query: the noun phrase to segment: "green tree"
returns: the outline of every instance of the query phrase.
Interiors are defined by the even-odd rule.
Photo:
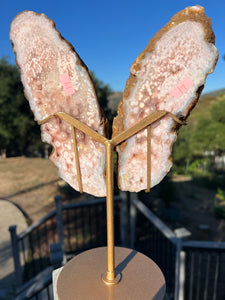
[[[103,110],[106,117],[109,123],[109,135],[111,138],[112,130],[112,126],[113,118],[114,118],[116,114],[114,111],[114,114],[110,108],[109,109],[108,102],[108,97],[112,94],[112,90],[111,87],[100,80],[96,77],[93,71],[91,71],[90,74],[92,80],[95,88],[99,103],[102,110]]]
[[[221,101],[213,105],[210,110],[210,117],[201,117],[198,121],[197,125],[194,132],[193,138],[195,151],[199,153],[203,153],[204,151],[211,150],[215,151],[215,155],[221,155],[225,153],[225,117],[224,113],[225,109],[225,95]]]
[[[92,80],[95,88],[96,92],[101,108],[105,111],[107,111],[108,105],[108,97],[112,92],[112,90],[110,86],[97,78],[94,73],[95,72],[91,71],[90,74]]]
[[[183,173],[187,165],[187,162],[191,163],[196,162],[197,164],[197,160],[202,161],[203,158],[206,164],[206,157],[205,155],[207,151],[214,151],[215,155],[225,155],[225,117],[224,113],[225,109],[225,96],[224,94],[217,97],[216,103],[211,106],[210,110],[209,115],[205,116],[204,115],[200,116],[198,120],[195,124],[191,126],[189,125],[182,128],[179,133],[177,141],[174,146],[173,152],[174,170]]]
[[[186,172],[186,168],[190,162],[192,158],[193,149],[192,144],[192,135],[193,129],[190,124],[186,126],[183,126],[179,131],[178,137],[177,140],[174,145],[172,154],[173,158],[174,167],[174,171],[181,173],[185,173]]]
[[[29,107],[29,103],[25,98],[23,92],[23,87],[21,83],[18,68],[14,65],[10,64],[6,58],[2,58],[0,61],[0,151],[6,150],[8,156],[26,155],[30,155],[35,149],[39,148],[43,150],[43,145],[41,145],[40,136],[40,130],[38,125],[34,122],[32,113]]]

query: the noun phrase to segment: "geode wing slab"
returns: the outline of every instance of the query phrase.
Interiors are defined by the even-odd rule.
[[[52,114],[58,112],[63,112],[84,123],[102,135],[105,135],[106,127],[106,122],[100,110],[95,91],[86,67],[70,44],[62,38],[60,34],[56,29],[54,23],[43,14],[39,15],[33,12],[25,11],[17,16],[11,24],[10,37],[16,57],[16,61],[20,69],[22,82],[24,87],[24,91],[37,121],[41,121],[48,117]],[[53,146],[54,150],[50,158],[59,169],[59,176],[77,190],[79,189],[78,184],[77,172],[75,160],[71,126],[60,118],[56,117],[41,126],[42,135],[42,139]],[[80,131],[76,130],[76,137],[83,190],[86,192],[96,196],[106,196],[105,174],[105,152],[104,147]]]
[[[205,16],[204,9],[198,5],[193,7],[189,7],[175,15],[168,24],[164,27],[152,38],[144,51],[140,54],[131,67],[129,79],[127,81],[122,101],[119,106],[118,115],[114,120],[113,129],[114,136],[131,126],[150,114],[158,110],[164,110],[170,112],[176,116],[185,120],[196,103],[203,88],[207,75],[213,71],[218,57],[218,53],[214,44],[215,40],[211,25],[211,20]],[[143,130],[128,140],[117,148],[119,165],[118,181],[121,189],[127,191],[136,192],[147,188],[147,130]],[[172,147],[177,137],[177,129],[173,120],[170,116],[166,116],[155,123],[151,127],[151,152],[150,156],[151,164],[151,187],[159,183],[170,169],[172,165],[171,156]]]

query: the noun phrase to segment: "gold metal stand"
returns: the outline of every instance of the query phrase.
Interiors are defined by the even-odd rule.
[[[75,128],[81,131],[103,145],[104,145],[106,152],[106,175],[107,197],[107,261],[108,263],[107,268],[107,272],[102,275],[102,279],[105,284],[110,286],[118,283],[121,279],[121,274],[115,271],[115,257],[114,234],[114,216],[113,193],[113,152],[114,148],[123,142],[143,129],[147,128],[147,139],[148,143],[147,152],[147,191],[149,191],[151,186],[150,169],[151,168],[150,161],[150,132],[151,134],[150,125],[157,121],[166,115],[168,115],[175,120],[179,124],[183,125],[183,122],[181,121],[172,114],[166,111],[156,111],[156,112],[148,116],[137,123],[128,129],[109,140],[98,133],[86,125],[73,118],[69,115],[65,113],[61,112],[55,113],[38,124],[42,125],[54,117],[58,117],[70,124],[72,129],[72,133],[74,144],[74,151],[76,160],[76,164],[78,181],[80,192],[82,192],[82,181],[80,171],[79,160],[76,141]]]
[[[107,235],[108,257],[108,267],[106,275],[102,275],[104,276],[102,278],[105,283],[110,285],[118,283],[120,279],[120,275],[116,276],[115,273],[115,262],[114,239],[114,214],[113,191],[113,145],[112,141],[108,141],[105,143],[106,153],[106,174],[107,196]]]

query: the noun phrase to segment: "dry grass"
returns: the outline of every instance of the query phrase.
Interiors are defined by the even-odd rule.
[[[215,215],[213,214],[214,200],[216,192],[215,190],[211,190],[205,187],[200,186],[193,182],[191,178],[187,176],[174,176],[173,181],[174,187],[179,201],[170,204],[179,212],[182,225],[192,232],[192,239],[201,240],[225,241],[225,221],[216,219]],[[201,230],[200,226],[205,225],[209,226],[209,230]]]
[[[58,192],[58,186],[57,181],[59,178],[57,174],[57,169],[48,159],[34,158],[17,157],[15,158],[0,159],[0,199],[5,198],[18,204],[28,215],[31,220],[35,221],[44,216],[54,205],[54,197]]]

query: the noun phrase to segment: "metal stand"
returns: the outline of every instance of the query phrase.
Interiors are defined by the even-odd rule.
[[[72,133],[74,144],[74,150],[76,161],[77,174],[80,191],[82,192],[82,182],[80,173],[79,161],[76,142],[75,129],[76,128],[80,130],[104,146],[106,151],[106,175],[107,197],[107,269],[106,273],[102,274],[102,281],[109,287],[115,285],[121,280],[122,274],[115,270],[115,257],[114,234],[114,218],[113,195],[113,151],[115,147],[140,131],[147,128],[147,139],[148,143],[147,150],[147,191],[149,191],[151,186],[150,169],[150,125],[156,121],[167,115],[173,118],[178,124],[184,124],[171,113],[164,111],[156,111],[156,112],[145,118],[126,130],[109,140],[102,136],[94,130],[63,112],[55,113],[39,123],[43,124],[52,118],[57,116],[67,122],[72,126]],[[64,292],[68,292],[68,288],[74,290],[73,286],[78,287],[76,282],[80,282],[82,270],[86,270],[82,281],[86,288],[91,285],[94,289],[93,282],[97,283],[96,289],[98,285],[98,273],[95,273],[95,269],[102,273],[102,266],[104,265],[103,258],[105,255],[103,250],[94,249],[92,252],[87,251],[72,260],[76,268],[74,269],[71,262],[64,268],[59,277],[58,282],[59,300],[70,299],[87,299],[85,298],[77,297],[67,298],[64,297]],[[132,262],[130,272],[134,272],[133,276],[126,271],[123,276],[124,277],[123,281],[127,282],[129,289],[134,291],[134,283],[141,282],[135,274],[138,268],[138,264],[142,263],[142,274],[148,274],[149,270],[153,277],[155,286],[157,286],[157,294],[158,292],[158,286],[155,281],[159,280],[160,285],[160,289],[166,285],[162,274],[158,267],[156,268],[154,263],[149,258],[145,257],[140,260],[135,259],[136,263]],[[155,291],[154,286],[147,281],[144,290],[150,294],[146,294],[146,297],[136,297],[140,299],[152,299],[149,295],[151,294],[150,291]],[[124,250],[117,250],[118,258],[124,257],[124,253],[127,253],[128,249]],[[99,262],[98,263],[92,271],[90,267],[95,262]],[[71,282],[71,285],[66,288],[65,277],[67,282]],[[135,257],[138,258],[142,255],[136,252]],[[120,298],[116,299],[124,299],[120,293]],[[105,298],[99,297],[95,299],[107,299]],[[77,295],[79,295],[78,290],[76,290]],[[126,278],[132,278],[126,281]],[[117,298],[108,298],[112,300]],[[69,280],[68,273],[71,277]],[[135,276],[136,280],[132,280]],[[161,289],[165,292],[165,288]],[[161,298],[153,298],[156,299],[163,299]],[[149,285],[151,286],[149,291]],[[91,295],[93,292],[92,288]],[[122,249],[126,248],[118,248]]]

